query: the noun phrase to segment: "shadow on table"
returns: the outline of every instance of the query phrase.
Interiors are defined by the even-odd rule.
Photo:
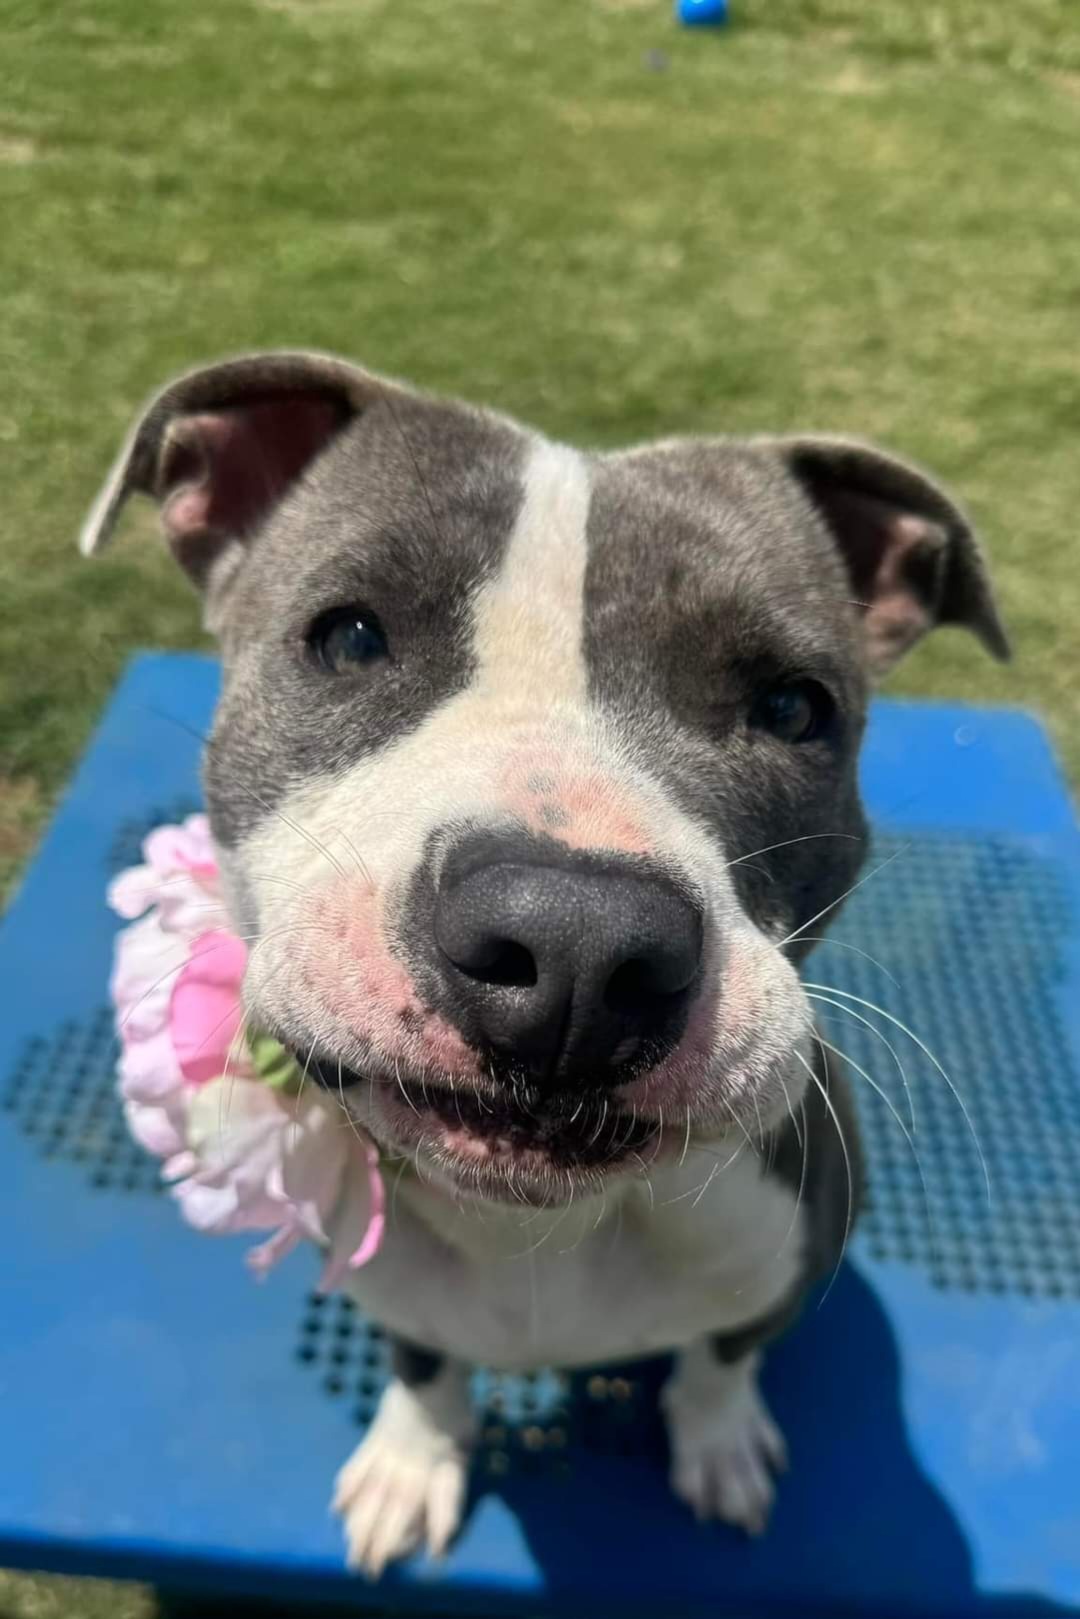
[[[970,1549],[951,1507],[920,1469],[908,1442],[900,1400],[898,1354],[891,1327],[871,1286],[850,1263],[844,1265],[823,1310],[809,1310],[794,1333],[770,1353],[765,1378],[767,1400],[791,1443],[792,1472],[782,1480],[774,1520],[762,1541],[751,1542],[722,1527],[698,1527],[665,1487],[662,1434],[654,1400],[665,1370],[661,1364],[646,1369],[648,1428],[641,1445],[652,1457],[589,1457],[561,1506],[549,1480],[509,1475],[494,1486],[518,1520],[532,1557],[544,1572],[554,1611],[627,1608],[644,1593],[669,1590],[671,1615],[684,1604],[706,1611],[841,1610],[987,1616],[1080,1613],[1033,1595],[992,1597],[975,1589]]]

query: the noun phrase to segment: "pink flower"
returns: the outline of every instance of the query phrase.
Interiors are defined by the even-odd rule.
[[[111,883],[108,896],[111,907],[128,920],[139,916],[154,905],[164,930],[190,938],[228,924],[220,890],[218,868],[206,816],[200,814],[189,817],[180,827],[165,826],[153,830],[143,842],[144,865],[123,872]]]
[[[218,930],[202,934],[192,944],[190,958],[175,980],[169,1004],[169,1032],[182,1076],[190,1083],[202,1084],[226,1072],[243,1023],[240,993],[246,961],[246,949],[242,941],[233,934]]]
[[[217,1233],[264,1229],[273,1234],[248,1256],[258,1276],[305,1238],[328,1250],[323,1286],[334,1286],[347,1268],[366,1264],[380,1245],[385,1223],[384,1194],[375,1145],[359,1131],[344,1130],[336,1103],[313,1085],[295,1096],[260,1079],[250,1048],[242,1036],[242,980],[247,957],[243,941],[229,931],[206,817],[193,815],[182,827],[159,827],[143,842],[144,865],[121,874],[110,887],[109,902],[130,924],[118,934],[111,986],[121,1043],[120,1088],[130,1132],[146,1149],[165,1160],[163,1172],[186,1219],[197,1229]]]
[[[356,1139],[321,1093],[311,1088],[294,1099],[262,1084],[219,1079],[197,1089],[189,1112],[188,1141],[198,1166],[175,1185],[174,1193],[189,1223],[205,1232],[274,1228],[274,1236],[248,1254],[249,1265],[260,1275],[305,1238],[329,1250],[322,1285],[335,1286],[347,1266],[357,1267],[373,1256],[382,1237],[384,1192],[373,1147]],[[333,1220],[339,1209],[349,1217]]]

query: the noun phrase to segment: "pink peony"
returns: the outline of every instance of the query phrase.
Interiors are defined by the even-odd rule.
[[[313,1084],[296,1095],[262,1080],[243,1034],[241,990],[246,958],[245,943],[229,930],[206,816],[196,815],[179,827],[159,827],[143,842],[144,865],[120,874],[109,890],[110,905],[130,924],[118,934],[111,986],[121,1044],[119,1084],[129,1129],[140,1145],[165,1160],[163,1172],[186,1219],[197,1229],[217,1233],[264,1229],[273,1234],[248,1256],[259,1276],[303,1239],[312,1240],[328,1251],[323,1286],[335,1286],[347,1268],[363,1265],[376,1253],[385,1228],[384,1193],[375,1145],[362,1132],[343,1129],[338,1106]]]
[[[230,933],[217,930],[201,934],[192,944],[190,958],[176,978],[169,1002],[169,1030],[177,1063],[185,1081],[200,1085],[228,1071],[230,1054],[240,1038],[242,1022],[241,990],[247,950],[241,939]]]

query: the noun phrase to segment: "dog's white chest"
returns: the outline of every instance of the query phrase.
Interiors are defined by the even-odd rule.
[[[546,1364],[570,1366],[645,1355],[686,1344],[706,1333],[732,1330],[763,1317],[786,1297],[801,1275],[802,1218],[793,1192],[746,1151],[733,1158],[722,1146],[716,1151],[692,1151],[682,1166],[655,1172],[651,1189],[636,1181],[610,1194],[606,1209],[600,1199],[552,1213],[462,1204],[413,1181],[399,1190],[383,1249],[372,1263],[350,1278],[349,1292],[373,1318],[398,1335],[473,1363],[516,1369]]]

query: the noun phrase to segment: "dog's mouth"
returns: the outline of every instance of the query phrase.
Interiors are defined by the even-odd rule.
[[[596,1182],[620,1166],[646,1167],[658,1150],[660,1131],[656,1122],[624,1109],[614,1097],[601,1094],[551,1096],[524,1089],[480,1093],[472,1087],[397,1078],[389,1082],[366,1082],[363,1076],[334,1064],[319,1076],[335,1092],[341,1083],[345,1098],[356,1096],[356,1118],[369,1124],[386,1146],[409,1153],[419,1152],[449,1175],[490,1196],[548,1202],[565,1195],[576,1183]]]

